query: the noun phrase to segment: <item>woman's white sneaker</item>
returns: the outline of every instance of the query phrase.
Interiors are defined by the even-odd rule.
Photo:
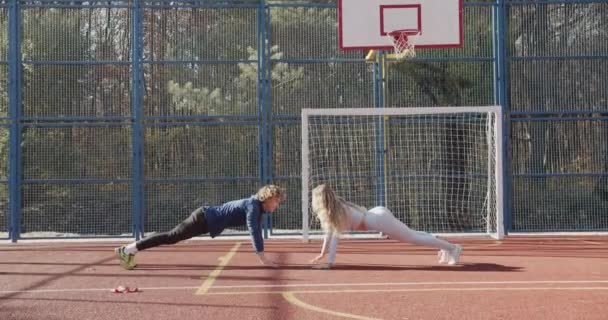
[[[459,263],[460,256],[461,254],[462,248],[461,246],[456,244],[454,248],[453,249],[449,251],[448,255],[449,255],[448,261],[448,265],[454,265]]]
[[[447,264],[449,260],[449,255],[447,251],[442,249],[438,251],[439,264]]]

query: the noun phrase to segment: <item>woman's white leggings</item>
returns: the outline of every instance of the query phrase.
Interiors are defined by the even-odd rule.
[[[432,235],[425,232],[413,230],[399,220],[395,218],[391,211],[384,207],[374,207],[367,212],[365,216],[365,225],[368,230],[372,230],[384,233],[391,239],[407,242],[418,245],[433,247],[445,250],[450,250],[454,248],[454,245],[444,240],[436,238]]]

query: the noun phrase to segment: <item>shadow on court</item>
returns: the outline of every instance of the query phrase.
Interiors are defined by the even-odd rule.
[[[356,271],[406,271],[410,270],[431,271],[479,271],[502,272],[511,272],[522,271],[521,267],[504,265],[491,263],[467,263],[465,264],[451,266],[443,265],[396,265],[374,264],[337,264],[333,266],[331,270]],[[212,270],[218,267],[214,265],[176,264],[171,265],[165,264],[141,264],[135,270]],[[226,266],[222,269],[226,271],[231,270],[241,271],[254,270],[305,270],[318,271],[308,264],[304,265],[297,265],[291,264],[289,265],[282,265],[278,268],[274,268],[262,265],[258,266]],[[328,270],[319,270],[323,272]]]
[[[389,271],[393,270],[398,271],[416,270],[421,271],[438,271],[447,272],[470,271],[479,271],[502,272],[512,272],[523,271],[521,267],[500,265],[501,264],[487,263],[468,263],[466,264],[450,266],[444,265],[409,265],[405,266],[389,265],[381,265],[377,264],[371,265],[362,264],[356,265],[337,265],[332,268],[332,270],[337,270],[354,271],[358,270],[381,271]]]
[[[229,302],[225,304],[214,304],[202,302],[194,303],[188,303],[172,302],[172,300],[160,302],[156,300],[147,301],[139,299],[131,301],[129,300],[117,300],[117,298],[110,300],[106,298],[90,299],[72,298],[59,298],[55,297],[51,298],[39,297],[12,297],[11,300],[17,300],[37,302],[46,301],[56,303],[56,302],[79,303],[84,303],[105,304],[114,306],[122,304],[125,305],[148,305],[155,306],[180,307],[198,308],[203,309],[210,307],[217,308],[250,309],[273,310],[279,308],[275,306],[260,306],[258,305]],[[112,293],[108,293],[108,295],[112,295]]]

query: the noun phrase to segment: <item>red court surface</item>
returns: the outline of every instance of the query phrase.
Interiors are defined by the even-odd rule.
[[[240,320],[251,319],[553,319],[608,319],[608,237],[573,237],[547,238],[514,236],[502,241],[486,239],[451,239],[465,246],[460,266],[438,265],[435,250],[387,240],[343,240],[340,244],[336,268],[329,270],[313,270],[306,262],[318,254],[320,242],[303,243],[298,240],[266,240],[266,250],[269,257],[281,263],[282,267],[275,269],[259,265],[247,240],[197,240],[151,249],[137,255],[138,268],[131,271],[121,269],[112,250],[118,243],[5,243],[0,245],[0,320],[40,319],[131,319],[144,320],[177,319],[181,320],[196,319]],[[139,288],[137,293],[114,293],[110,290],[120,285]]]

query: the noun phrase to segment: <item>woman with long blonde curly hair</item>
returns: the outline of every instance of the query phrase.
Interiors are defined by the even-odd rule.
[[[329,250],[329,257],[326,263],[319,264],[314,267],[323,269],[330,268],[335,264],[336,251],[339,240],[340,234],[348,230],[374,230],[386,234],[389,238],[414,244],[438,248],[439,263],[453,265],[459,262],[462,247],[444,240],[439,239],[428,233],[411,229],[402,222],[395,218],[390,210],[381,206],[375,207],[369,210],[339,197],[327,184],[322,184],[312,189],[312,210],[320,222],[325,234],[321,252],[318,256],[311,260],[311,263],[315,263],[322,259]]]

